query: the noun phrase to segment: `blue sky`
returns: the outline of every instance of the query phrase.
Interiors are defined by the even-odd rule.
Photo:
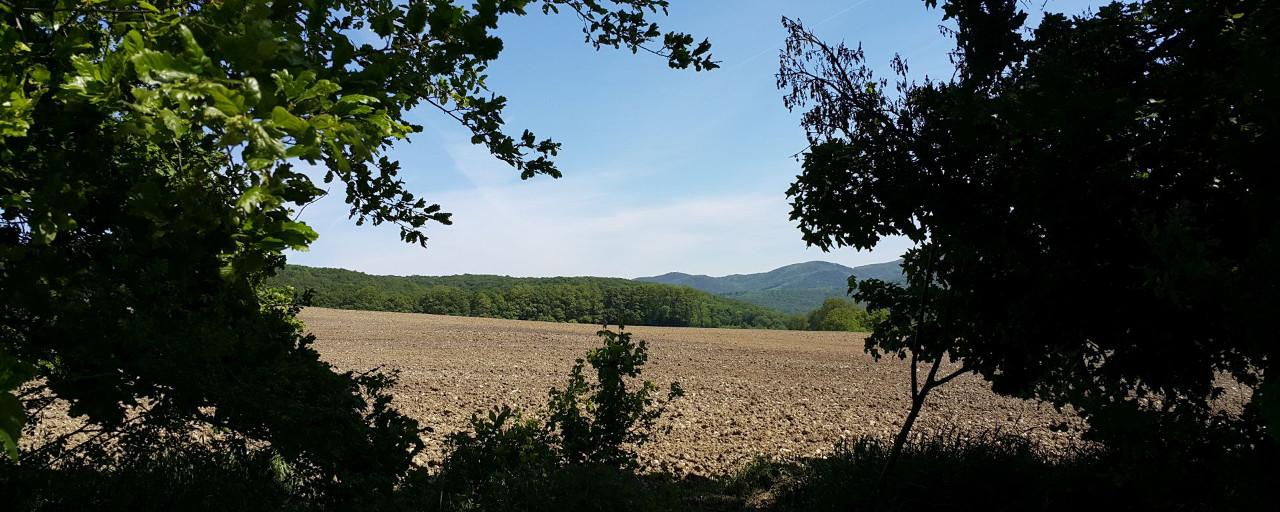
[[[301,215],[321,235],[310,251],[289,253],[290,263],[402,275],[494,274],[520,276],[584,275],[634,277],[677,271],[715,275],[760,272],[791,263],[821,259],[853,266],[896,259],[909,245],[904,240],[887,240],[868,253],[845,249],[827,253],[806,247],[789,216],[785,191],[800,167],[792,156],[806,147],[797,113],[786,112],[775,84],[778,54],[785,38],[780,17],[799,18],[824,39],[863,45],[870,63],[885,71],[895,52],[907,59],[913,78],[952,76],[947,54],[953,42],[939,33],[940,13],[914,0],[675,0],[669,17],[657,19],[664,30],[679,30],[710,39],[722,69],[699,73],[667,69],[664,58],[609,49],[595,50],[583,43],[579,20],[569,15],[504,18],[499,31],[506,48],[490,70],[490,89],[510,99],[505,115],[511,133],[526,128],[564,144],[558,163],[565,176],[521,181],[515,171],[468,142],[469,134],[433,110],[421,109],[410,117],[426,129],[390,152],[404,164],[403,177],[413,192],[455,214],[453,226],[430,225],[427,249],[399,242],[396,227],[355,226],[348,218],[340,187]],[[1052,11],[1080,12],[1084,2],[1059,0],[1045,7]],[[1023,7],[1038,15],[1041,1]]]

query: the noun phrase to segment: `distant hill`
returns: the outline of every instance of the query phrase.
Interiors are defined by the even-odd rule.
[[[673,272],[658,276],[637,278],[638,281],[690,287],[695,289],[792,314],[808,312],[817,308],[826,298],[846,296],[848,278],[855,275],[859,280],[876,279],[892,282],[902,282],[901,259],[889,262],[852,267],[829,262],[815,261],[788,265],[763,273],[731,275],[720,277]]]
[[[787,328],[787,317],[775,310],[690,288],[616,278],[579,277],[523,278],[488,275],[424,276],[380,276],[342,269],[287,265],[267,284],[292,286],[300,291],[314,290],[312,305],[343,309],[413,312],[450,315],[599,324],[607,322],[612,324],[707,327]]]

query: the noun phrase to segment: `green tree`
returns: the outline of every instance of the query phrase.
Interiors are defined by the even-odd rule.
[[[869,332],[874,324],[873,316],[864,309],[852,301],[836,298],[830,298],[825,300],[821,306],[809,314],[807,321],[808,329],[818,331],[846,331]]]
[[[283,261],[282,250],[307,248],[317,234],[295,218],[295,210],[319,198],[322,190],[295,165],[318,166],[325,182],[338,182],[355,223],[398,224],[403,241],[425,245],[428,222],[449,223],[449,214],[409,192],[398,177],[401,164],[384,156],[388,146],[422,130],[404,120],[408,110],[427,104],[471,130],[473,140],[526,177],[561,174],[552,160],[560,145],[529,133],[507,134],[502,116],[506,100],[485,88],[485,70],[503,49],[494,32],[502,16],[568,10],[581,19],[588,44],[662,54],[673,68],[713,69],[708,45],[682,33],[661,33],[649,18],[667,10],[666,0],[478,0],[468,7],[444,0],[2,0],[0,9],[0,236],[0,439],[10,454],[22,411],[14,411],[14,389],[34,377],[95,429],[114,433],[136,423],[209,426],[269,443],[294,469],[333,495],[391,489],[403,475],[420,443],[416,423],[391,409],[384,374],[335,373],[314,351],[288,311],[262,307],[255,290]]]
[[[483,317],[500,317],[500,312],[494,301],[488,293],[484,292],[478,292],[472,296],[469,309],[472,315]]]
[[[417,311],[424,313],[466,316],[472,313],[471,309],[472,297],[465,291],[451,286],[434,286],[418,300]]]
[[[348,299],[348,307],[376,310],[391,310],[393,304],[388,295],[378,288],[371,286],[365,286],[355,291]]]
[[[1274,2],[1162,0],[1111,4],[1083,16],[1046,15],[1033,30],[1023,31],[1026,17],[1014,0],[956,0],[943,3],[943,16],[956,22],[955,78],[908,82],[906,62],[895,58],[896,84],[872,75],[861,50],[822,42],[797,22],[785,21],[790,32],[778,79],[789,108],[804,109],[802,122],[812,144],[803,157],[803,172],[787,192],[806,242],[824,248],[871,248],[884,236],[906,236],[917,244],[905,259],[906,287],[871,281],[858,285],[855,299],[890,313],[867,341],[868,351],[912,358],[913,408],[899,437],[899,445],[929,390],[965,371],[978,372],[1003,393],[1072,405],[1092,423],[1094,433],[1127,443],[1163,443],[1174,451],[1186,449],[1230,422],[1246,439],[1221,440],[1217,449],[1255,444],[1257,391],[1241,423],[1213,412],[1223,373],[1259,391],[1276,356],[1270,313],[1280,304],[1280,211],[1280,182],[1270,163],[1278,132],[1275,104],[1280,93],[1279,10]],[[939,363],[947,359],[963,361],[955,373],[938,376]],[[930,367],[919,380],[916,362]]]

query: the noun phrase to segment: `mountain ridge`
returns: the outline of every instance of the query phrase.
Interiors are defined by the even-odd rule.
[[[859,280],[876,279],[892,282],[902,282],[901,264],[902,259],[892,261],[851,267],[836,263],[818,260],[785,265],[766,272],[747,274],[734,274],[716,277],[706,275],[671,272],[662,275],[636,278],[636,281],[692,287],[699,290],[790,313],[803,313],[816,308],[827,298],[846,296],[848,279],[851,275]]]

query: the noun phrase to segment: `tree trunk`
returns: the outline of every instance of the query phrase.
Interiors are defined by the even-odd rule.
[[[895,467],[907,440],[911,429],[919,414],[923,406],[928,391],[927,387],[915,397],[912,400],[911,408],[900,430],[895,439],[888,459],[879,478],[877,486],[878,491],[883,490],[886,486],[888,477]]]

